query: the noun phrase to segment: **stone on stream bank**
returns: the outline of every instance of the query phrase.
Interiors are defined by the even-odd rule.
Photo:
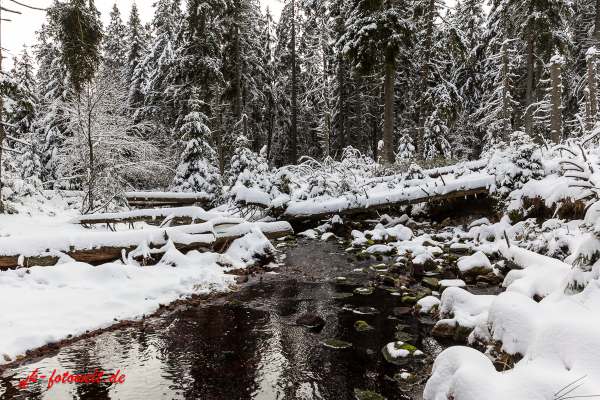
[[[466,341],[468,337],[474,328],[462,327],[457,323],[453,326],[449,324],[443,323],[441,321],[436,324],[432,330],[432,335],[446,337],[452,337],[456,341]]]
[[[459,269],[462,275],[466,277],[475,278],[480,275],[485,275],[490,272],[492,272],[493,268],[487,256],[483,252],[479,251],[471,256],[466,257],[457,262],[458,269]]]

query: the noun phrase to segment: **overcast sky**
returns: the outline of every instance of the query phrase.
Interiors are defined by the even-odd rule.
[[[45,21],[46,16],[45,12],[25,8],[8,0],[0,0],[2,6],[9,9],[22,12],[22,15],[4,12],[2,12],[2,18],[10,18],[12,22],[2,21],[2,48],[9,50],[2,55],[8,58],[3,61],[5,70],[12,66],[12,57],[20,52],[24,43],[29,47],[36,43],[36,37],[35,33]],[[154,10],[152,6],[156,0],[135,0],[143,23],[150,22],[153,16]],[[102,15],[102,20],[105,26],[106,26],[110,19],[110,11],[115,1],[113,0],[96,0],[96,5]],[[283,7],[283,3],[278,0],[261,0],[264,9],[267,4],[274,15],[277,20],[280,12]],[[125,23],[128,19],[129,13],[134,0],[117,0],[117,4],[121,12],[122,18]],[[49,7],[53,0],[18,0],[19,2],[41,8]]]

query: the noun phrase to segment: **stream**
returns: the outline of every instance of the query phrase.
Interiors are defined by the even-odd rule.
[[[403,305],[399,296],[394,296],[382,286],[375,284],[373,293],[368,295],[352,294],[354,289],[369,284],[376,273],[370,266],[382,263],[392,264],[393,259],[357,261],[335,243],[299,239],[279,247],[285,255],[279,268],[253,276],[239,291],[211,300],[196,307],[180,306],[155,317],[149,322],[156,330],[143,333],[135,327],[116,330],[63,347],[56,353],[6,371],[0,377],[0,397],[4,399],[309,399],[355,399],[355,390],[370,390],[390,399],[422,399],[423,382],[412,385],[397,381],[394,376],[404,370],[424,378],[436,355],[455,341],[431,337],[430,333],[433,321],[413,315],[394,317],[393,308]],[[48,390],[48,379],[42,379],[20,390],[18,384],[37,368],[39,375],[50,375],[52,371],[91,374],[97,369],[104,372],[106,377],[118,371],[126,376],[124,383],[58,383]],[[396,339],[399,327],[411,337],[410,343],[428,355],[426,359],[399,365],[388,362],[382,352],[383,347]],[[296,319],[309,312],[325,319],[326,323],[321,329],[310,329],[296,324]],[[331,337],[353,344],[350,348],[339,349],[325,346],[321,343]],[[359,315],[352,311],[358,307],[374,307],[378,314]],[[374,329],[359,332],[354,325],[359,319],[367,322]]]

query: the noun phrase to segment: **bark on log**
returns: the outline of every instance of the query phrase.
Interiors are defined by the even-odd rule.
[[[190,194],[159,192],[128,192],[125,196],[130,206],[177,206],[192,205],[198,203],[207,203],[211,200],[205,193],[188,193]]]

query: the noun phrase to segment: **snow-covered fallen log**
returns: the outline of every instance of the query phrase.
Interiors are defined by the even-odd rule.
[[[199,203],[206,203],[210,201],[210,196],[205,193],[188,193],[166,192],[126,192],[125,197],[130,205],[138,207],[143,206],[174,206],[189,205]]]
[[[93,264],[125,258],[127,254],[140,248],[161,249],[171,241],[176,249],[182,252],[212,248],[234,240],[243,236],[257,226],[269,240],[292,234],[293,230],[288,222],[275,222],[251,223],[239,218],[220,217],[204,223],[176,227],[112,232],[99,232],[80,234],[68,234],[48,236],[36,236],[0,238],[0,269],[4,270],[21,266],[44,265],[55,265],[60,259],[80,261]]]
[[[126,223],[145,222],[152,225],[161,225],[165,222],[175,225],[179,225],[195,223],[202,223],[221,216],[221,214],[208,212],[199,207],[188,206],[188,207],[137,210],[119,213],[110,213],[87,215],[79,216],[70,220],[70,223],[83,225],[106,224]]]
[[[384,191],[366,193],[362,195],[354,196],[347,195],[342,197],[325,199],[317,198],[301,201],[290,201],[285,206],[285,210],[278,215],[279,219],[290,221],[313,219],[321,219],[334,214],[343,215],[352,214],[419,203],[443,200],[487,193],[495,178],[485,173],[467,175],[440,185],[424,185],[413,187],[392,189]]]

